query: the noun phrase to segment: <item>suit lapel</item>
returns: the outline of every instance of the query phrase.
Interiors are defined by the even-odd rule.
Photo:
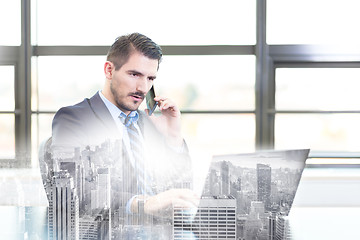
[[[114,135],[119,132],[115,123],[109,111],[104,103],[100,97],[99,93],[97,92],[94,96],[90,98],[88,102],[89,102],[90,107],[96,116],[102,123],[107,130],[110,135],[110,136]]]

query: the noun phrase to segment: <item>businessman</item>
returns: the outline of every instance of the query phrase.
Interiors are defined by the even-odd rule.
[[[197,205],[198,197],[190,189],[173,187],[166,189],[167,181],[176,181],[183,178],[191,172],[190,159],[187,147],[181,134],[180,111],[173,101],[163,96],[156,96],[155,100],[161,113],[149,115],[148,109],[142,112],[139,108],[147,93],[154,84],[162,57],[161,48],[149,38],[139,33],[133,33],[118,38],[110,48],[104,66],[105,83],[103,89],[99,91],[93,96],[75,105],[61,108],[55,115],[52,125],[52,148],[56,153],[69,149],[79,148],[83,149],[87,146],[98,146],[106,140],[121,140],[123,155],[121,164],[114,162],[114,168],[120,171],[126,184],[117,185],[115,180],[112,184],[112,208],[124,207],[127,214],[135,214],[142,210],[147,214],[158,216],[168,213],[169,208],[176,206],[191,208]],[[155,185],[162,185],[160,192]]]

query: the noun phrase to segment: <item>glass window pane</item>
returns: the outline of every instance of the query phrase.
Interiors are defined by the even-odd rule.
[[[278,68],[276,71],[276,109],[281,110],[360,110],[360,97],[359,93],[360,83],[360,68]]]
[[[214,155],[233,154],[255,151],[255,114],[182,114],[182,132],[188,146],[193,165],[194,173],[194,190],[200,194],[203,190],[204,179],[206,178],[207,170],[211,160]]]
[[[155,83],[157,94],[167,96],[173,99],[179,105],[182,110],[254,110],[255,106],[254,86],[255,84],[255,58],[252,56],[165,56],[160,66],[158,76]],[[103,65],[106,57],[67,57],[38,57],[38,80],[36,83],[36,77],[33,78],[33,86],[38,86],[38,95],[36,95],[36,87],[33,88],[33,110],[38,109],[42,111],[48,110],[54,111],[63,106],[73,104],[82,100],[86,97],[89,97],[104,85]],[[235,76],[229,69],[234,69],[240,73]],[[79,69],[89,69],[86,71],[79,71]],[[175,74],[181,70],[181,74]]]
[[[359,126],[360,118],[360,114],[281,114],[277,114],[275,121],[275,146],[277,149],[300,148],[309,148],[313,151],[353,151],[358,152],[360,148],[360,130]]]
[[[103,68],[106,58],[103,56],[52,56],[48,57],[38,57],[38,70],[37,78],[32,77],[33,84],[39,89],[33,88],[32,101],[32,110],[49,111],[55,111],[64,106],[71,105],[81,101],[86,97],[90,97],[103,87],[105,79],[103,72]]]
[[[0,32],[2,33],[0,39],[0,45],[17,46],[21,45],[21,11],[20,0],[14,0],[10,1],[6,0],[0,0]]]
[[[14,88],[14,66],[0,66],[0,111],[14,111],[15,107]]]
[[[15,135],[14,118],[14,114],[0,114],[0,159],[15,159]]]
[[[38,157],[39,149],[40,145],[50,137],[51,137],[52,131],[51,127],[54,114],[33,114],[32,117],[32,129],[31,127],[32,135],[32,144],[31,142],[32,150],[32,163],[33,167],[37,167],[38,165]]]
[[[172,98],[179,105],[182,110],[255,110],[255,56],[165,56],[160,66],[157,78],[155,82],[156,90],[157,94],[161,94]]]
[[[255,150],[255,114],[182,114],[182,129],[191,154],[195,155],[194,159],[200,162],[205,161],[210,161],[213,155],[224,154],[229,154],[245,152],[251,152]]]
[[[61,0],[54,1],[38,0],[38,29],[38,45],[110,45],[114,39],[120,35],[133,32],[139,32],[147,35],[160,45],[235,44],[255,44],[255,0],[224,0],[220,5],[218,1],[200,0],[194,1],[190,0],[176,1],[158,0],[150,1],[146,0],[130,1],[107,0],[103,1],[71,0]]]
[[[360,40],[360,32],[357,31],[360,18],[358,11],[360,7],[360,1],[356,0],[344,0],[340,1],[318,0],[267,0],[267,40],[269,44],[329,44],[350,43],[357,44]]]

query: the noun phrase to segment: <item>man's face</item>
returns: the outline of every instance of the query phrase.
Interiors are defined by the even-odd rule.
[[[135,51],[129,58],[127,62],[121,68],[116,71],[114,66],[112,72],[112,77],[110,81],[111,102],[112,102],[127,115],[132,111],[137,110],[140,105],[144,99],[146,94],[150,89],[156,76],[158,67],[158,60],[149,58]]]

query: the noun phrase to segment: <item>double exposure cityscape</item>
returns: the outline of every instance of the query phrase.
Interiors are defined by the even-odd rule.
[[[121,147],[119,142],[107,142],[95,148],[75,149],[71,154],[54,156],[50,151],[42,165],[42,170],[45,190],[49,201],[47,231],[48,239],[237,239],[242,240],[261,239],[291,239],[291,230],[286,222],[301,176],[308,150],[273,151],[249,154],[215,156],[212,161],[208,172],[199,205],[196,209],[186,209],[174,206],[168,217],[161,217],[143,214],[128,214],[124,206],[118,206],[116,192],[114,188],[115,183],[120,189],[124,184],[122,174],[115,173],[117,168],[121,168],[121,164],[114,167],[114,161],[121,158]],[[190,179],[178,179],[160,186],[150,186],[161,191],[167,188],[191,188],[192,184]]]

